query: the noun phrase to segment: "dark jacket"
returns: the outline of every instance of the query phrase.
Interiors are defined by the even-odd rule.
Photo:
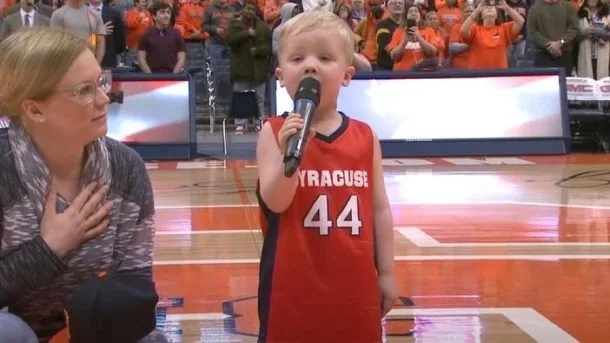
[[[125,49],[126,45],[126,35],[125,26],[120,12],[109,5],[105,3],[102,9],[101,15],[104,23],[112,22],[114,29],[112,34],[105,36],[106,48],[104,57],[101,64],[104,68],[116,68],[118,64],[117,55],[122,53]]]
[[[230,74],[231,82],[249,82],[262,83],[267,81],[270,67],[271,45],[271,32],[268,26],[261,20],[256,17],[254,27],[256,33],[253,38],[249,34],[248,29],[244,23],[239,17],[230,22],[227,34],[227,43],[231,50],[230,67]],[[250,48],[255,48],[254,56],[251,53]]]

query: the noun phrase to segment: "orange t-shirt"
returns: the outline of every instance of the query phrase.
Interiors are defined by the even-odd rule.
[[[468,69],[470,61],[470,49],[458,54],[452,55],[451,60],[453,70],[454,69]],[[460,33],[461,25],[455,25],[452,30],[450,36],[449,43],[465,43]]]
[[[477,24],[473,24],[470,30],[470,37],[463,37],[465,42],[470,45],[470,58],[469,69],[504,69],[508,67],[506,52],[506,47],[517,37],[519,33],[513,33],[513,21],[499,25],[495,25],[490,27],[486,27]]]
[[[447,7],[446,2],[445,0],[435,0],[435,8],[439,11],[443,8]],[[466,3],[466,1],[464,0],[457,0],[456,7],[460,9],[464,9],[463,8]]]
[[[450,33],[453,27],[458,24],[462,22],[462,12],[459,8],[455,7],[451,8],[447,7],[442,7],[444,8],[439,9],[437,13],[440,24],[447,33]]]
[[[185,5],[180,9],[180,13],[176,21],[176,25],[182,25],[184,29],[185,33],[184,38],[192,38],[207,39],[207,33],[203,32],[202,26],[204,18],[204,14],[208,6],[207,1],[200,4],[192,4],[192,3]],[[197,36],[193,35],[197,30],[200,34]]]
[[[139,43],[140,39],[147,30],[150,27],[154,25],[153,19],[150,13],[147,9],[140,11],[134,8],[127,11],[126,17],[127,25],[127,46],[130,48],[137,48]]]
[[[424,54],[419,42],[410,41],[406,44],[404,54],[397,60],[393,63],[393,70],[409,70],[418,63],[422,61],[426,57]],[[405,33],[404,28],[400,27],[394,31],[391,41],[385,49],[389,53],[395,48],[399,46],[405,37]],[[419,33],[425,41],[433,45],[439,50],[439,40],[433,29],[429,28],[419,28]]]

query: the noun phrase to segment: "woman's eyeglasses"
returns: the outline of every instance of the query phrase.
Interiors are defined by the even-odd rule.
[[[94,101],[97,95],[98,89],[106,94],[110,92],[112,85],[112,75],[110,70],[104,70],[96,82],[86,82],[78,85],[71,89],[67,90],[61,90],[64,92],[70,92],[75,99],[78,103],[83,105],[87,105]]]

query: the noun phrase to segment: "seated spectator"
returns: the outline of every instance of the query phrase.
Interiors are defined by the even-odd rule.
[[[388,46],[392,38],[395,31],[400,27],[404,27],[405,21],[406,0],[388,0],[387,7],[389,13],[388,17],[380,21],[377,25],[376,31],[377,59],[377,65],[379,70],[392,70],[394,61],[390,56]]]
[[[8,312],[0,311],[0,342],[45,342],[69,324],[71,337],[96,336],[79,342],[166,342],[155,330],[155,309],[158,298],[152,276],[152,261],[155,229],[153,192],[144,163],[134,151],[121,143],[106,137],[109,84],[86,41],[66,31],[46,28],[34,28],[14,33],[0,44],[0,113],[7,113],[11,118],[10,128],[0,130],[0,285],[0,308],[8,307]],[[120,282],[129,279],[139,284],[136,288],[118,287]],[[111,288],[114,295],[101,297],[104,290],[95,285]],[[70,316],[69,322],[65,320],[64,312]]]
[[[470,58],[469,69],[504,69],[508,68],[507,54],[507,47],[519,34],[524,23],[525,19],[507,4],[504,0],[500,0],[500,8],[511,17],[512,21],[505,23],[501,23],[499,16],[499,12],[497,6],[489,6],[485,5],[485,1],[480,1],[475,10],[469,17],[467,17],[461,27],[461,33],[465,42],[470,46],[471,57]]]
[[[256,15],[256,10],[253,5],[248,4],[241,12],[238,18],[231,21],[227,33],[227,43],[231,49],[230,60],[230,76],[233,87],[233,92],[239,92],[254,91],[256,95],[259,113],[262,117],[265,113],[265,91],[267,79],[270,72],[271,42],[271,33],[269,27],[261,20]],[[245,132],[246,119],[236,119],[236,133],[241,134]]]
[[[438,42],[438,38],[433,29],[422,27],[420,9],[416,6],[412,6],[407,9],[406,20],[400,27],[395,30],[390,42],[386,48],[393,61],[393,70],[401,70],[403,71],[410,70],[415,67],[419,68],[425,65],[437,65]]]
[[[470,48],[468,44],[464,42],[463,38],[461,34],[461,23],[453,26],[450,36],[449,40],[448,49],[448,53],[450,60],[450,65],[452,69],[468,69],[470,62]],[[474,10],[474,7],[470,5],[465,5],[463,9],[463,17],[467,18],[471,15]]]
[[[178,73],[182,71],[185,65],[186,51],[186,43],[178,30],[170,26],[171,9],[168,3],[159,1],[154,3],[150,10],[155,22],[155,26],[148,29],[141,39],[138,48],[138,58],[140,69],[145,73]]]
[[[577,72],[577,76],[598,79],[606,78],[609,74],[610,54],[610,48],[608,28],[610,24],[609,19],[609,10],[608,5],[603,3],[599,0],[587,0],[577,12],[579,19],[581,36],[582,38],[578,44]]]
[[[7,38],[11,34],[23,27],[43,26],[46,27],[50,26],[50,19],[38,13],[34,7],[34,0],[21,0],[20,3],[21,7],[21,11],[11,14],[2,20],[0,27],[0,40]]]

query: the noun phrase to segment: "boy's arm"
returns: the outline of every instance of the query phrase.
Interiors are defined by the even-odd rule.
[[[266,206],[274,213],[280,213],[286,210],[290,205],[293,199],[297,189],[298,171],[293,176],[289,178],[284,175],[283,153],[280,149],[278,142],[273,132],[271,125],[268,121],[263,126],[260,132],[257,142],[256,156],[258,169],[258,174],[260,186],[260,195]]]
[[[394,272],[394,235],[392,214],[390,204],[386,192],[383,173],[381,150],[379,140],[373,132],[374,141],[373,174],[373,195],[376,260],[379,281],[379,285],[382,298],[382,315],[385,316],[390,310],[393,304],[398,297]]]

